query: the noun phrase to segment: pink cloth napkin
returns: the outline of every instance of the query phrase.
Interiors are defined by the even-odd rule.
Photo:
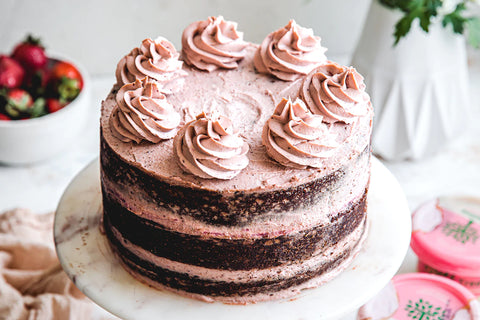
[[[11,320],[61,320],[92,319],[92,302],[86,299],[84,295],[79,291],[62,270],[55,252],[53,238],[53,213],[38,215],[24,209],[16,209],[0,214],[0,319]]]

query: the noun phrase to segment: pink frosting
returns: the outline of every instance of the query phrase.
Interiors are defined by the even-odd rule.
[[[123,142],[127,142],[134,141],[139,144],[143,139],[153,143],[157,143],[163,140],[172,138],[176,135],[180,121],[180,115],[175,111],[173,107],[167,100],[165,95],[160,91],[156,82],[146,77],[142,81],[137,80],[133,83],[126,84],[119,90],[116,96],[117,105],[114,109],[110,118],[110,125],[113,135]]]
[[[237,62],[244,58],[247,45],[243,40],[243,33],[236,31],[237,24],[235,22],[225,21],[222,16],[217,17],[210,17],[208,20],[195,22],[189,25],[184,31],[182,37],[182,52],[184,61],[188,64],[209,72],[219,68],[232,69],[237,68]]]
[[[175,78],[187,74],[182,69],[183,62],[178,60],[179,54],[174,47],[173,44],[163,37],[158,37],[156,40],[148,39],[143,40],[141,46],[132,50],[131,52],[120,60],[117,66],[116,73],[117,83],[122,85],[140,80],[147,76],[162,83],[167,82]]]
[[[311,70],[327,61],[325,54],[326,48],[322,47],[320,43],[320,38],[314,35],[312,29],[304,28],[296,24],[294,20],[290,20],[286,26],[270,34],[264,39],[255,56],[254,61],[254,65],[258,72],[271,74],[282,80],[291,81],[295,80],[304,75],[308,74]]]
[[[352,123],[357,117],[365,115],[370,112],[371,108],[370,98],[365,91],[365,85],[363,81],[363,77],[352,67],[345,67],[334,63],[330,63],[319,67],[311,72],[305,79],[300,90],[300,96],[306,103],[309,109],[315,114],[319,114],[324,116],[324,121],[332,123],[337,122]]]
[[[175,138],[174,143],[175,153],[179,159],[179,163],[183,170],[203,178],[231,179],[247,166],[249,162],[247,155],[249,148],[248,144],[239,136],[238,132],[234,131],[232,121],[224,116],[207,116],[204,112],[194,120],[185,125]]]
[[[312,114],[307,108],[303,101],[297,99],[293,102],[289,99],[283,99],[277,106],[272,116],[265,124],[262,137],[263,142],[269,155],[278,162],[286,166],[302,169],[308,167],[319,167],[323,164],[322,159],[331,156],[335,150],[340,144],[335,139],[335,135],[329,131],[329,127],[326,123],[322,122],[323,116]]]
[[[239,130],[250,148],[248,153],[249,165],[232,180],[204,179],[184,171],[179,165],[173,150],[173,139],[157,144],[142,143],[140,148],[132,148],[131,143],[124,143],[113,137],[108,122],[111,113],[116,104],[114,95],[110,95],[103,105],[102,127],[108,144],[127,162],[148,172],[159,179],[183,186],[233,194],[235,190],[245,190],[249,192],[256,190],[275,190],[285,186],[296,186],[320,178],[346,166],[350,169],[361,150],[366,148],[370,140],[372,112],[367,116],[358,118],[354,125],[347,125],[342,122],[333,123],[329,129],[338,136],[337,141],[345,141],[337,150],[334,156],[324,159],[322,169],[309,168],[305,170],[279,170],[280,165],[271,159],[262,143],[262,132],[264,125],[273,113],[276,106],[283,97],[292,97],[292,102],[298,95],[303,79],[294,82],[276,81],[269,75],[254,72],[253,59],[258,46],[249,43],[246,56],[237,69],[226,72],[220,69],[209,73],[187,65],[183,66],[190,76],[174,80],[167,85],[184,82],[181,87],[167,95],[168,100],[188,123],[203,111],[210,112],[215,110],[233,120],[235,128]],[[366,164],[363,160],[359,170],[366,173]]]

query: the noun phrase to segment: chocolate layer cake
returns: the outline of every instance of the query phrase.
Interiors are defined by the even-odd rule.
[[[121,60],[117,69],[117,82],[102,106],[101,129],[101,180],[103,196],[103,223],[106,236],[113,250],[127,271],[139,280],[156,288],[165,289],[202,300],[232,303],[247,303],[289,297],[306,288],[315,287],[331,279],[345,268],[360,248],[366,233],[367,194],[370,174],[370,140],[373,112],[360,75],[352,68],[344,67],[327,60],[319,38],[293,22],[267,36],[261,45],[245,42],[233,23],[214,17],[188,26],[183,33],[181,56],[166,39],[146,40]]]

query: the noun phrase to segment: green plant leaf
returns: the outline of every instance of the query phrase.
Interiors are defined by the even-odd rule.
[[[403,11],[407,11],[408,9],[409,2],[404,0],[379,0],[380,3],[392,9],[396,9],[397,8]]]
[[[443,0],[377,0],[386,7],[393,9],[398,9],[403,12],[403,15],[395,25],[394,36],[394,46],[396,46],[402,38],[406,36],[411,29],[411,26],[415,19],[419,19],[419,26],[427,33],[432,22],[432,18],[438,15],[438,10],[443,6]],[[443,16],[441,22],[443,27],[451,26],[454,33],[461,34],[466,33],[467,38],[470,45],[475,48],[480,48],[480,17],[465,17],[464,14],[467,8],[465,3],[470,0],[463,0],[458,3],[453,11]]]
[[[424,14],[423,14],[419,16],[420,23],[420,27],[426,32],[428,33],[429,29],[430,21],[430,17]]]
[[[395,39],[394,45],[397,45],[400,39],[405,36],[409,32],[414,18],[410,15],[406,15],[398,21],[395,27],[394,35]]]
[[[394,34],[395,40],[394,45],[398,44],[399,40],[403,37],[410,31],[412,22],[418,18],[420,27],[426,32],[428,33],[432,18],[438,15],[438,10],[442,5],[442,0],[414,0],[406,1],[402,0],[402,4],[396,4],[398,8],[404,12],[404,16],[396,23]],[[392,5],[396,5],[394,1],[381,0],[382,2],[386,1],[388,2],[387,6]]]
[[[479,49],[480,47],[480,18],[478,17],[472,17],[467,20],[466,25],[467,30],[468,42],[473,48]]]
[[[457,5],[454,11],[444,16],[442,22],[443,27],[445,27],[450,24],[451,25],[454,32],[459,34],[463,34],[464,30],[465,23],[469,20],[461,15],[465,11],[466,7],[464,3],[462,2]]]
[[[442,6],[442,0],[423,0],[423,2],[419,8],[418,13],[418,17],[420,20],[420,25],[422,29],[426,32],[428,32],[432,17],[436,17],[438,13],[438,9]]]

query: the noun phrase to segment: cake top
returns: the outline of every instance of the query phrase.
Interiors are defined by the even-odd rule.
[[[284,27],[268,35],[260,46],[245,42],[235,23],[226,21],[222,17],[213,18],[193,23],[186,28],[182,36],[182,54],[178,53],[170,42],[163,38],[144,40],[139,48],[135,48],[119,62],[116,73],[117,83],[102,107],[102,133],[109,146],[126,161],[170,183],[206,189],[230,191],[278,188],[284,184],[299,184],[332,173],[368,147],[373,113],[361,76],[352,68],[341,66],[326,59],[325,50],[311,29],[302,28],[292,20]]]

